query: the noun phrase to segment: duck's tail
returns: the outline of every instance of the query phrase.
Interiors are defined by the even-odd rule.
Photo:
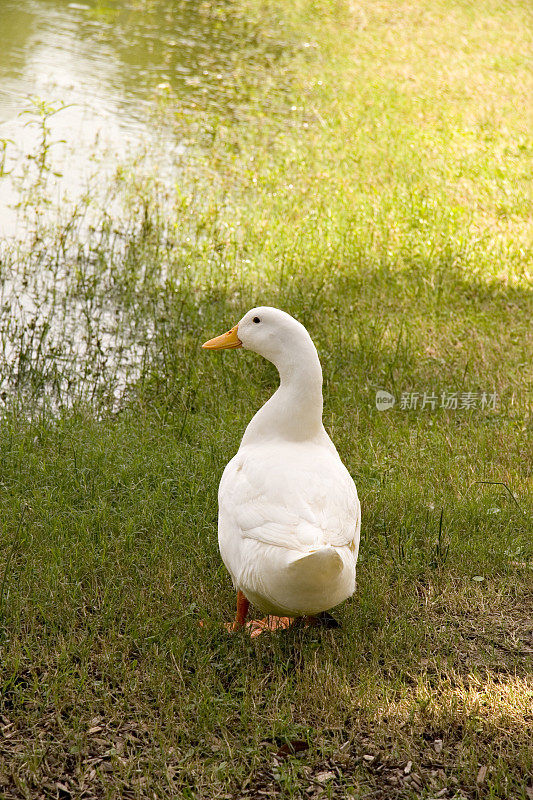
[[[312,584],[317,581],[323,581],[334,580],[343,569],[343,559],[337,550],[330,545],[325,545],[297,557],[291,564],[291,572]]]
[[[297,555],[290,563],[286,577],[284,592],[285,597],[283,605],[291,609],[295,615],[308,614],[315,614],[322,611],[328,610],[344,600],[353,592],[353,587],[346,587],[344,578],[346,572],[341,554],[333,546],[320,546],[309,552]]]

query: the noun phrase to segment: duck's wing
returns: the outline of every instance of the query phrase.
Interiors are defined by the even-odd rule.
[[[220,485],[219,500],[221,520],[224,527],[230,526],[234,533],[243,538],[304,552],[327,545],[338,547],[348,546],[357,556],[360,522],[360,507],[354,482],[337,455],[324,448],[297,448],[292,445],[290,450],[273,448],[250,449],[246,454],[238,454],[227,467]]]

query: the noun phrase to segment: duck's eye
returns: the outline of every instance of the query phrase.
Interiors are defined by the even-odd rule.
[[[254,317],[253,320],[253,322],[257,324],[261,321],[259,317]]]

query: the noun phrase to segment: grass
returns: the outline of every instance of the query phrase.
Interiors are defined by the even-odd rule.
[[[269,41],[283,31],[285,53],[235,88],[230,117],[208,107],[173,118],[178,134],[194,141],[192,169],[170,191],[136,166],[119,170],[110,192],[125,199],[118,219],[98,213],[91,195],[54,226],[34,211],[35,192],[25,196],[34,229],[30,244],[4,245],[0,270],[3,304],[16,293],[21,307],[5,308],[0,327],[4,406],[0,434],[0,798],[410,798],[530,798],[532,702],[530,460],[528,448],[531,293],[528,172],[532,145],[525,118],[528,44],[527,3],[459,2],[264,3],[237,3]],[[325,372],[325,423],[358,486],[364,512],[357,594],[337,611],[342,631],[291,631],[254,640],[222,630],[235,601],[216,543],[216,490],[223,466],[236,449],[245,424],[277,384],[274,369],[251,353],[205,354],[198,344],[233,324],[256,302],[279,305],[305,322],[318,347]],[[497,410],[376,410],[376,389],[403,392],[497,392]]]

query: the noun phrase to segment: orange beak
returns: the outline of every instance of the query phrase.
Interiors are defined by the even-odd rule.
[[[238,325],[235,325],[231,330],[226,333],[205,342],[202,346],[205,349],[213,350],[228,349],[234,349],[242,346],[242,343],[237,334]]]

